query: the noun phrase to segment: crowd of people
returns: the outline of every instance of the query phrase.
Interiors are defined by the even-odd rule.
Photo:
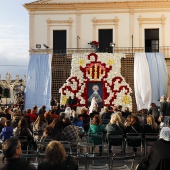
[[[53,140],[49,144],[46,150],[46,156],[47,162],[40,164],[38,168],[39,170],[50,167],[54,169],[60,165],[64,168],[67,164],[68,159],[59,141],[68,141],[72,142],[81,140],[84,134],[95,134],[99,132],[103,133],[107,143],[109,134],[123,134],[125,137],[127,133],[135,133],[140,134],[144,137],[145,133],[152,133],[161,134],[160,131],[165,129],[170,132],[169,124],[170,106],[169,98],[167,99],[164,95],[160,100],[160,108],[155,103],[151,103],[151,106],[149,110],[145,109],[141,111],[137,114],[132,112],[127,108],[124,110],[122,110],[122,105],[110,107],[104,106],[102,109],[98,107],[96,103],[93,100],[94,106],[90,109],[83,107],[78,113],[75,103],[71,109],[70,105],[69,100],[66,105],[60,105],[60,102],[54,99],[51,102],[51,110],[46,110],[46,106],[42,106],[39,110],[37,106],[35,106],[31,109],[29,108],[23,113],[19,110],[11,108],[5,108],[4,111],[1,107],[0,114],[0,137],[2,141],[3,145],[3,152],[8,161],[10,160],[7,158],[16,158],[20,157],[21,153],[18,154],[19,150],[20,143],[18,138],[22,136],[26,136],[28,140],[29,146],[32,149],[37,150],[36,140],[42,141],[45,139],[49,139]],[[7,150],[12,147],[14,147],[13,155],[9,156]],[[70,157],[72,165],[76,170],[77,166]],[[132,151],[137,152],[137,148],[134,147]],[[109,152],[112,153],[112,148],[109,146]],[[11,146],[12,140],[15,144],[15,146]],[[94,142],[91,138],[88,142]],[[161,139],[162,138],[166,135],[160,135]],[[167,142],[169,146],[169,138],[168,138]],[[103,148],[99,148],[100,153]],[[56,157],[60,154],[60,159]],[[59,147],[61,153],[59,153]],[[57,150],[55,154],[55,150]]]

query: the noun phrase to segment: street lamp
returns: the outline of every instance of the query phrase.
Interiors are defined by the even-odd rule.
[[[116,44],[111,42],[110,45],[111,48],[112,46],[113,50],[113,54],[114,52],[114,46],[115,48]]]

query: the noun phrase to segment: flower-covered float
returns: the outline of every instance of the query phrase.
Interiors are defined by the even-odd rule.
[[[71,74],[70,76],[59,90],[61,94],[61,104],[65,104],[69,96],[75,96],[78,101],[78,106],[83,106],[88,107],[92,96],[95,96],[98,100],[100,106],[114,106],[122,105],[123,109],[128,106],[131,111],[132,107],[132,99],[130,95],[133,91],[129,85],[121,74],[121,58],[125,58],[125,54],[121,54],[115,53],[116,54],[106,53],[92,53],[88,54],[86,53],[80,54],[72,54]]]

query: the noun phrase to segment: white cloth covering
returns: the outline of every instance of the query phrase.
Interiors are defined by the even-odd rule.
[[[152,94],[151,93],[151,86],[150,75],[149,68],[145,53],[136,53],[134,59],[134,83],[135,95],[137,107],[137,110],[148,109],[149,109],[151,101]]]
[[[50,54],[31,54],[28,66],[27,75],[26,87],[25,96],[25,109],[30,108],[31,108],[35,105],[37,105],[39,109],[40,108],[44,105],[45,105],[47,110],[50,110],[51,91],[51,67],[52,55]]]

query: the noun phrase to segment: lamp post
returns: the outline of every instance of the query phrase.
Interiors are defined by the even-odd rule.
[[[111,42],[110,44],[110,48],[111,46],[113,48],[113,52],[114,54],[114,49],[116,45],[116,44]]]

